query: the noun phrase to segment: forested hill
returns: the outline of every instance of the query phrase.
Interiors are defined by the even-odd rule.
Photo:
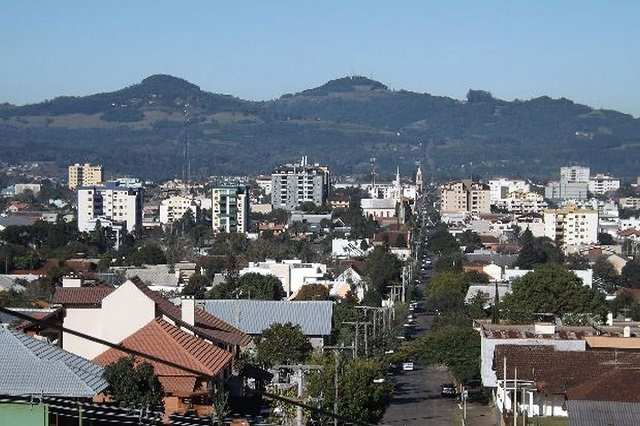
[[[626,179],[636,178],[640,158],[640,120],[615,111],[596,110],[565,99],[540,98],[510,101],[501,100],[482,90],[470,90],[465,101],[400,90],[391,90],[383,84],[363,77],[347,77],[331,81],[319,87],[264,102],[254,102],[227,95],[206,92],[190,82],[167,75],[153,75],[134,85],[114,92],[81,97],[62,97],[36,104],[18,107],[6,104],[0,105],[0,158],[2,162],[54,161],[63,166],[77,162],[100,163],[111,173],[135,175],[147,179],[161,179],[181,176],[184,140],[189,139],[192,176],[269,173],[276,164],[292,162],[306,154],[312,162],[326,163],[338,174],[370,174],[370,158],[376,157],[378,172],[391,173],[399,165],[403,174],[413,174],[417,160],[421,162],[426,173],[438,178],[477,177],[500,175],[546,178],[557,177],[559,166],[576,164],[590,166],[593,172],[607,172]]]

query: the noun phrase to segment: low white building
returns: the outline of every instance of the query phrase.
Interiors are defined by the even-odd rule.
[[[296,294],[299,289],[305,284],[316,283],[323,280],[327,270],[326,265],[319,263],[305,263],[297,259],[291,260],[283,260],[281,263],[274,260],[268,260],[264,262],[250,262],[248,267],[244,268],[239,271],[240,276],[249,273],[257,273],[263,275],[273,275],[281,281],[287,297],[288,298]]]

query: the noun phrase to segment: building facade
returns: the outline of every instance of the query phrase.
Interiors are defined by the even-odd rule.
[[[328,196],[330,183],[329,178],[329,167],[320,164],[309,165],[305,155],[299,164],[290,164],[279,166],[271,175],[272,198],[271,202],[274,209],[295,210],[301,203],[308,202],[312,202],[318,206],[324,205]]]
[[[441,197],[441,212],[451,212],[460,211],[476,213],[490,213],[491,209],[490,204],[490,198],[491,192],[488,185],[473,182],[470,180],[464,180],[462,181],[445,184],[440,187]]]
[[[102,165],[92,165],[88,163],[82,165],[77,163],[68,167],[68,187],[73,190],[81,186],[89,186],[98,185],[103,182],[103,169]]]
[[[598,225],[598,211],[592,210],[580,210],[570,206],[564,209],[553,209],[544,211],[545,236],[555,241],[564,248],[571,246],[579,246],[597,243]]]
[[[132,232],[140,228],[142,224],[143,188],[133,188],[121,186],[116,182],[107,182],[102,185],[77,187],[77,194],[78,229],[82,232],[89,230],[88,226],[92,220],[103,218],[118,224],[124,224],[128,232]]]
[[[620,180],[607,175],[601,174],[595,174],[597,175],[589,179],[588,186],[588,190],[593,194],[603,195],[607,192],[611,191],[615,191],[619,189],[621,184]]]
[[[249,186],[242,184],[227,184],[218,186],[212,189],[212,225],[214,232],[237,233],[249,232]]]
[[[489,180],[488,184],[491,192],[490,200],[491,204],[497,204],[499,201],[504,200],[512,193],[516,191],[525,192],[530,192],[530,185],[525,180],[521,179],[497,178]]]
[[[561,167],[560,174],[560,179],[569,182],[582,182],[584,183],[589,182],[590,174],[590,167],[574,166],[570,166],[568,167]]]
[[[159,208],[159,220],[161,224],[165,225],[181,219],[187,211],[191,211],[192,216],[196,221],[199,217],[200,210],[196,201],[190,198],[179,196],[174,196],[161,201]]]

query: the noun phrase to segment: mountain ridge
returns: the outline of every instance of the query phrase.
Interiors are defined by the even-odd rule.
[[[551,178],[562,165],[581,164],[589,166],[595,171],[612,173],[624,178],[635,177],[640,155],[640,120],[616,111],[594,109],[563,98],[538,97],[530,100],[501,101],[484,90],[469,90],[465,101],[403,90],[392,90],[382,83],[360,76],[349,76],[329,81],[322,85],[268,101],[251,101],[228,95],[203,91],[198,85],[166,74],[154,74],[136,84],[114,91],[79,97],[63,96],[39,103],[21,106],[0,105],[0,157],[10,162],[34,160],[54,161],[61,165],[82,161],[100,163],[115,174],[138,174],[155,180],[180,176],[184,138],[188,131],[194,177],[222,174],[267,173],[277,164],[294,161],[303,154],[314,161],[328,163],[336,173],[370,175],[369,159],[376,158],[379,171],[390,174],[399,165],[405,174],[414,172],[417,161],[435,178],[456,178],[470,169],[479,177],[503,174]],[[189,115],[188,128],[185,122],[185,107]]]

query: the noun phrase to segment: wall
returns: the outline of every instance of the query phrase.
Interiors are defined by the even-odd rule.
[[[49,426],[48,415],[48,411],[46,406],[41,404],[36,404],[32,405],[26,404],[0,404],[0,425],[39,426]]]

